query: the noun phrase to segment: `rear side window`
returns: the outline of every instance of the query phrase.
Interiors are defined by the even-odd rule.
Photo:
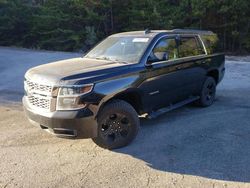
[[[197,37],[181,37],[179,44],[179,56],[180,58],[194,56],[206,54],[205,53],[204,49],[201,43]]]
[[[205,35],[201,36],[202,39],[206,47],[208,54],[218,53],[223,51],[221,45],[219,41],[219,37],[218,39],[217,35],[213,34],[215,35]]]

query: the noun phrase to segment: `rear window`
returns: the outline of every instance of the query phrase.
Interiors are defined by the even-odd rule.
[[[179,56],[180,58],[194,56],[206,54],[205,53],[204,49],[201,43],[197,37],[181,37],[179,45]]]

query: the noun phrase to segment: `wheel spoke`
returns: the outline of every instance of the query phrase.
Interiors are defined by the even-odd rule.
[[[129,132],[130,128],[130,124],[124,125],[123,123],[120,130],[120,132],[125,131],[125,132]]]
[[[112,129],[110,125],[108,129],[102,131],[102,133],[105,137],[109,135],[113,134],[113,130]]]
[[[117,119],[116,120],[120,122],[121,122],[122,119],[126,117],[125,115],[121,114],[117,114]]]
[[[209,101],[213,100],[214,95],[215,85],[212,83],[208,83],[204,93],[205,93],[205,98],[208,102]]]
[[[111,120],[112,121],[117,119],[117,114],[112,114],[109,116],[109,120]]]
[[[117,131],[114,133],[115,135],[114,141],[116,141],[122,138],[122,136],[120,132],[118,131]]]
[[[113,132],[113,131],[110,120],[105,120],[107,121],[103,124],[102,125],[101,132],[104,137],[108,137],[107,136],[112,134]]]
[[[127,128],[120,131],[121,136],[125,138],[126,137],[127,137],[129,133],[129,129]]]
[[[125,116],[127,115],[119,114],[117,118],[117,122],[118,120],[120,124],[123,125],[128,125],[129,123],[129,121],[127,117]]]
[[[125,138],[128,134],[130,127],[130,123],[128,119],[125,115],[121,114],[118,116],[119,124],[120,122],[119,126],[119,130],[121,137]]]

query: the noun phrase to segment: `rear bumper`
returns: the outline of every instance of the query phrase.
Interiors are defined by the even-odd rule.
[[[46,112],[38,111],[30,106],[25,96],[23,98],[23,105],[25,113],[28,118],[32,124],[36,125],[45,130],[57,136],[62,137],[71,137],[88,138],[92,138],[97,136],[97,123],[91,110],[87,108],[79,110],[73,111],[64,111]]]
[[[220,66],[219,72],[220,70],[218,81],[218,83],[221,82],[224,77],[225,73],[225,69],[226,70],[224,66],[222,66],[221,68]]]

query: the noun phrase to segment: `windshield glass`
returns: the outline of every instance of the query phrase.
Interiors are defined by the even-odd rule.
[[[107,38],[90,51],[85,57],[88,58],[97,59],[101,59],[120,62],[135,63],[137,63],[141,57],[147,46],[150,40],[149,38],[143,37],[134,37],[126,36],[124,37],[109,37]]]

